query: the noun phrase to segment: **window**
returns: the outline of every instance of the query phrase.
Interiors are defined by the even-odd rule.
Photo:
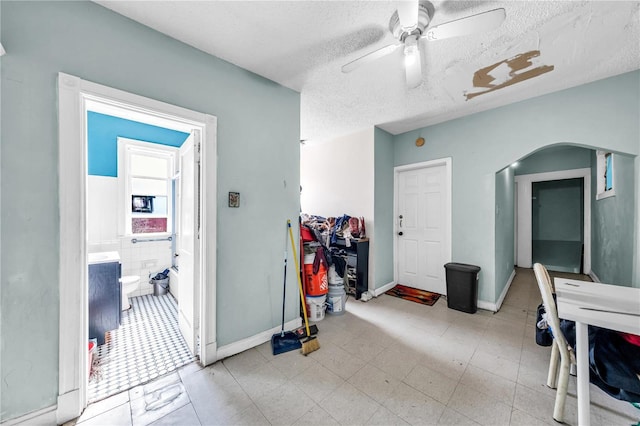
[[[177,149],[172,147],[122,138],[118,138],[118,174],[120,190],[120,205],[122,213],[120,217],[120,231],[122,235],[159,234],[172,234],[173,217],[173,190],[172,179],[175,174]]]
[[[597,151],[596,155],[597,157],[596,173],[597,185],[596,201],[605,198],[610,197],[615,195],[614,184],[614,161],[612,152],[602,151]]]

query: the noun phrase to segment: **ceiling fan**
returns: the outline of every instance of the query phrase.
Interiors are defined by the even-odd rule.
[[[473,34],[494,29],[500,26],[504,20],[506,15],[503,8],[496,9],[448,22],[429,28],[435,9],[431,2],[424,0],[413,0],[409,1],[399,1],[397,11],[390,17],[389,28],[394,37],[398,39],[400,43],[391,44],[378,49],[344,65],[342,69],[342,73],[348,73],[359,67],[392,53],[401,47],[403,48],[407,87],[414,88],[420,85],[422,81],[422,66],[419,42],[423,39],[430,41]]]

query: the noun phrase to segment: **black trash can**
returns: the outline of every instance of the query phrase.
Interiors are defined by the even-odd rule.
[[[460,263],[448,263],[444,265],[446,272],[447,302],[448,308],[453,309],[472,314],[477,311],[477,298],[479,273],[481,268],[478,266]]]

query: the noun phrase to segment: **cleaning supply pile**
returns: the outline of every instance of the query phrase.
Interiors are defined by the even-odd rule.
[[[351,240],[355,238],[366,238],[365,222],[363,217],[352,217],[345,214],[340,217],[331,217],[325,218],[321,216],[305,214],[301,215],[301,224],[312,232],[316,240],[326,247],[336,243],[338,238],[344,238],[347,247],[350,247]]]
[[[305,273],[306,278],[305,282],[316,274],[319,268],[327,271],[329,279],[327,290],[333,285],[334,293],[339,290],[338,286],[344,287],[345,294],[356,296],[356,282],[357,276],[354,258],[349,259],[349,254],[345,249],[353,246],[353,241],[361,241],[366,239],[365,221],[363,217],[353,217],[346,214],[340,217],[325,217],[303,213],[300,217],[301,223],[301,233],[304,244],[305,255],[315,254],[313,265],[313,275]],[[339,240],[344,240],[344,244],[336,244]],[[329,313],[336,313],[334,309],[328,310]]]

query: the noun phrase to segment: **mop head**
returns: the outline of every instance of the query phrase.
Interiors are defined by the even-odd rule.
[[[302,347],[301,351],[303,355],[307,355],[312,352],[318,350],[320,347],[318,339],[314,336],[313,336],[308,339],[302,342]]]
[[[283,353],[301,348],[302,346],[296,334],[292,332],[288,331],[287,332],[277,333],[272,336],[271,341],[272,351],[273,355],[277,355]]]

